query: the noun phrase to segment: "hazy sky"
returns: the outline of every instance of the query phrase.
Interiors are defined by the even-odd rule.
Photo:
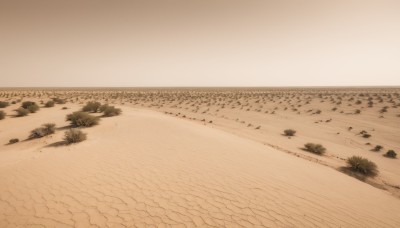
[[[129,1],[111,0],[47,0],[0,0],[0,87],[5,86],[326,86],[349,85],[400,85],[400,1],[370,0],[353,1],[349,0],[312,1],[292,0],[261,1],[209,0],[182,0],[178,1],[158,0]]]

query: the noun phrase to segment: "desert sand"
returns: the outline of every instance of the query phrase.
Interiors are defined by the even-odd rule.
[[[20,106],[20,102],[1,109],[8,115],[0,123],[0,227],[245,227],[400,227],[400,161],[382,156],[389,149],[400,152],[400,111],[399,88],[359,89],[104,89],[6,89],[0,90],[0,101],[33,100],[39,103],[57,97],[68,100],[66,104],[57,104],[51,108],[42,107],[38,112],[16,118],[14,110]],[[123,113],[118,116],[102,118],[99,125],[82,129],[87,135],[87,140],[71,145],[62,145],[63,132],[70,128],[64,117],[71,112],[80,110],[89,100],[116,105]],[[356,178],[351,174],[342,171],[348,157],[354,155],[362,156],[376,163],[380,173],[374,177]],[[44,123],[56,123],[56,133],[38,139],[26,140],[30,131]],[[302,150],[303,145],[309,142],[320,143],[328,149],[324,155],[318,155]],[[290,138],[281,134],[288,128],[296,129],[296,135]],[[359,135],[362,129],[372,134],[368,139]],[[384,146],[381,152],[371,151],[376,144]],[[20,143],[8,144],[10,138],[20,138]]]

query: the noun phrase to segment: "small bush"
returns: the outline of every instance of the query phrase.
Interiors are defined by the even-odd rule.
[[[34,113],[38,111],[39,110],[39,106],[36,104],[32,104],[34,105],[28,106],[27,110],[28,110],[32,113]]]
[[[75,127],[89,127],[95,125],[97,125],[99,121],[99,117],[94,116],[82,111],[78,111],[71,114],[67,115],[66,120],[71,122],[71,125]]]
[[[292,129],[288,129],[284,130],[284,135],[287,136],[294,136],[296,133],[296,131]]]
[[[9,103],[4,101],[0,101],[0,108],[4,108],[10,105],[9,104]]]
[[[320,155],[326,152],[326,147],[325,149],[322,145],[318,144],[310,143],[306,143],[308,144],[304,144],[306,145],[304,146],[307,151],[317,154],[321,154]]]
[[[49,107],[47,108],[51,107],[54,107],[55,103],[54,101],[50,100],[51,101],[47,101],[45,105],[45,107]]]
[[[109,117],[113,116],[120,115],[122,111],[120,110],[122,109],[116,108],[113,106],[109,106],[103,111],[104,115],[104,116]]]
[[[52,98],[53,101],[57,104],[64,104],[67,102],[65,100],[58,98]]]
[[[29,138],[40,138],[54,133],[55,131],[55,124],[51,123],[45,123],[47,124],[43,124],[42,127],[32,130],[30,135]]]
[[[0,120],[4,119],[6,115],[4,111],[0,111]]]
[[[34,102],[30,101],[26,101],[22,103],[21,107],[25,109],[28,109],[29,106],[37,104]]]
[[[353,171],[358,172],[364,175],[376,175],[378,172],[377,167],[375,163],[359,156],[353,156],[347,159],[347,163],[349,166]]]
[[[19,140],[18,138],[14,138],[9,140],[9,144],[14,144],[20,141]]]
[[[101,103],[97,102],[88,102],[82,109],[82,111],[87,112],[98,112],[99,109],[101,105]]]
[[[75,129],[71,129],[65,132],[64,141],[69,144],[74,143],[82,142],[83,141],[87,139],[86,134],[81,131],[82,130]]]
[[[396,158],[397,157],[397,153],[393,150],[388,150],[385,155],[387,157],[392,158]]]
[[[20,117],[28,115],[30,112],[30,111],[22,107],[19,108],[15,110],[17,112],[17,116]]]
[[[383,148],[381,145],[380,145],[376,145],[374,149],[372,150],[378,152]]]

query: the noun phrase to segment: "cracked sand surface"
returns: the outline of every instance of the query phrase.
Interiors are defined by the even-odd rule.
[[[375,188],[327,167],[313,163],[219,130],[188,121],[167,116],[151,111],[126,108],[122,116],[103,119],[99,126],[83,130],[88,133],[88,140],[76,145],[60,147],[45,147],[44,141],[56,142],[63,132],[59,132],[51,140],[45,139],[8,146],[0,154],[19,153],[14,162],[0,160],[0,227],[199,227],[400,227],[400,201],[384,191]],[[15,146],[26,148],[22,151],[11,148]],[[31,150],[22,144],[32,144]],[[30,119],[21,119],[21,124]]]

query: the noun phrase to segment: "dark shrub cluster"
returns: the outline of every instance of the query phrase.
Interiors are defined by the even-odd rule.
[[[0,111],[0,120],[4,119],[6,115],[4,111]]]
[[[45,107],[49,107],[47,108],[51,107],[54,107],[55,103],[54,101],[50,100],[46,102]]]
[[[101,105],[101,103],[97,102],[88,102],[82,109],[82,111],[87,112],[98,112]]]
[[[71,129],[67,131],[66,130],[64,137],[64,141],[68,144],[81,142],[85,140],[86,140],[87,137],[85,133],[78,129]]]
[[[374,149],[372,150],[378,152],[382,150],[380,149],[384,148],[380,145],[376,145]]]
[[[30,101],[26,101],[22,103],[21,107],[27,110],[31,113],[34,113],[39,110],[39,106],[34,102]]]
[[[51,123],[45,123],[47,124],[43,124],[42,127],[37,128],[31,131],[29,138],[40,138],[54,133],[55,131],[55,124]]]
[[[0,102],[0,108],[4,108],[8,106],[9,106],[9,102],[1,101]]]
[[[358,156],[353,156],[347,159],[347,163],[352,170],[356,172],[358,172],[364,175],[376,175],[378,172],[376,164],[373,162],[368,160],[368,159]]]
[[[322,145],[318,144],[310,143],[308,143],[304,145],[305,149],[310,152],[321,155],[322,154],[326,152],[326,147],[325,149]]]
[[[97,117],[85,112],[79,111],[75,112],[72,112],[74,113],[67,115],[66,120],[71,122],[71,125],[75,127],[89,127],[95,125],[97,125],[100,119]]]
[[[392,158],[396,158],[397,157],[397,153],[393,150],[388,150],[385,155],[387,157]]]
[[[284,135],[287,136],[294,136],[296,133],[296,131],[292,129],[288,129],[284,130]]]
[[[108,117],[120,115],[122,111],[120,110],[122,109],[116,108],[113,106],[107,106],[107,108],[106,106],[102,112],[104,113],[104,116]]]
[[[22,107],[20,107],[14,111],[18,112],[17,113],[17,116],[20,117],[28,115],[30,112],[30,111]]]
[[[19,140],[18,138],[14,138],[9,140],[9,144],[14,144],[20,141]]]
[[[65,100],[58,98],[52,98],[53,101],[57,104],[64,104],[67,102]]]

